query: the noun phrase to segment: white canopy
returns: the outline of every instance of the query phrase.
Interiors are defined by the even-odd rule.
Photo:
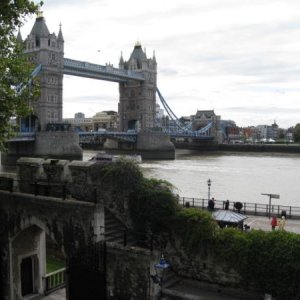
[[[234,224],[240,223],[246,219],[248,217],[242,214],[227,210],[219,210],[214,212],[213,211],[213,216],[216,221],[221,222],[232,223],[236,223]]]

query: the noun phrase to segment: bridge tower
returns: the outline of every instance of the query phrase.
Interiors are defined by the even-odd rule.
[[[58,36],[54,33],[50,33],[45,22],[45,20],[41,13],[37,17],[34,25],[30,33],[24,41],[25,47],[25,52],[28,56],[28,59],[37,65],[42,64],[42,69],[39,75],[40,81],[40,96],[37,102],[32,103],[34,111],[34,115],[38,118],[38,126],[39,130],[45,130],[47,123],[57,123],[62,122],[62,116],[63,70],[64,48],[64,41],[60,24]]]
[[[154,127],[156,103],[157,68],[157,63],[154,53],[152,58],[147,58],[146,52],[142,48],[140,42],[136,42],[134,49],[128,61],[124,61],[121,53],[119,68],[143,74],[145,81],[130,80],[126,83],[119,83],[119,92],[120,96],[119,100],[118,109],[120,121],[120,131],[126,131],[129,129],[143,130]]]

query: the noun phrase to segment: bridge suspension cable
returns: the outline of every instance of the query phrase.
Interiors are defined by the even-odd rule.
[[[159,98],[163,106],[171,120],[175,121],[176,125],[187,134],[193,136],[197,136],[210,135],[210,130],[212,126],[212,122],[208,123],[207,125],[200,129],[195,131],[192,130],[192,122],[190,122],[186,125],[183,125],[182,123],[172,110],[162,95],[158,88],[156,88]]]
[[[42,68],[42,66],[40,63],[32,72],[30,76],[30,78],[27,83],[23,85],[21,84],[16,87],[17,92],[20,94],[26,87],[31,85],[33,78],[35,78],[40,72]]]
[[[181,129],[185,131],[192,131],[191,128],[191,123],[187,126],[182,125],[181,121],[178,118],[169,106],[160,92],[158,88],[156,88],[159,98],[161,102],[167,113],[171,119],[171,120],[175,121],[177,126]]]

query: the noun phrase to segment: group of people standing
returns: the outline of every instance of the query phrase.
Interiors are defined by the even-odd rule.
[[[277,219],[276,215],[275,217],[274,215],[271,220],[271,226],[272,230],[275,230],[278,225],[278,230],[284,231],[282,230],[284,230],[285,222],[285,215],[284,217],[283,215],[281,219]]]

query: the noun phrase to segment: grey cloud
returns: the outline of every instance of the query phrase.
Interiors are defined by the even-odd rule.
[[[222,108],[222,111],[227,112],[238,113],[242,113],[246,112],[250,114],[252,113],[259,114],[269,114],[270,112],[274,114],[281,114],[279,115],[286,114],[300,114],[300,108],[287,107],[283,107],[257,106],[246,106],[240,107],[242,106],[237,106],[235,107],[230,107]]]
[[[113,106],[117,105],[117,104],[119,100],[114,97],[107,95],[104,96],[100,94],[102,92],[99,92],[99,95],[84,96],[72,97],[73,96],[64,97],[63,101],[66,103],[69,102],[76,104],[80,104],[84,105],[89,104],[110,105]]]
[[[174,68],[160,68],[159,71],[159,75],[167,76],[171,76],[178,75],[178,71]]]

